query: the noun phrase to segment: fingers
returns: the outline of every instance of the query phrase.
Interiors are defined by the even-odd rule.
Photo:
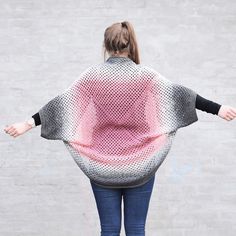
[[[225,117],[225,119],[229,121],[234,119],[235,117],[235,115],[231,113],[228,112]]]
[[[12,126],[8,126],[8,124],[4,129],[5,132],[8,132],[11,127]]]
[[[17,133],[16,132],[16,131],[11,129],[11,130],[7,132],[7,133],[12,136]]]
[[[227,121],[231,121],[233,119],[231,118],[227,115],[226,114],[225,118]]]
[[[232,115],[234,115],[235,118],[236,116],[236,109],[234,108],[230,108],[229,111]]]
[[[236,116],[236,109],[232,107],[230,107],[228,111],[228,114],[227,114],[231,120],[235,118]]]
[[[17,131],[16,130],[12,130],[9,134],[12,136],[16,135],[17,133]]]
[[[9,127],[8,125],[5,129],[4,127],[5,132],[10,132],[13,128],[13,126],[11,124]]]
[[[8,133],[11,133],[15,131],[15,128],[14,127],[10,127],[8,131]]]
[[[227,116],[232,119],[234,118],[234,114],[229,112],[228,111]]]
[[[18,132],[14,133],[12,136],[15,138],[20,135],[18,133]]]
[[[13,125],[9,125],[11,126],[8,126],[5,128],[4,129],[5,132],[14,137],[17,137],[19,135],[17,130],[16,129]]]

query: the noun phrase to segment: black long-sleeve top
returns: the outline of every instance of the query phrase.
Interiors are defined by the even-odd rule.
[[[202,97],[201,96],[197,94],[195,107],[198,109],[214,115],[218,115],[219,110],[221,106],[221,105],[217,103]],[[41,122],[40,117],[38,112],[31,117],[34,119],[35,123],[36,126],[41,125]]]

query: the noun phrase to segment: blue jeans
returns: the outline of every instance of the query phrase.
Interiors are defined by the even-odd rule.
[[[90,181],[96,202],[97,207],[100,220],[101,232],[101,236],[119,236],[121,229],[121,221],[122,217],[121,208],[122,195],[123,195],[124,213],[124,223],[126,236],[145,236],[145,225],[149,204],[150,199],[155,179],[155,174],[148,182],[141,186],[132,188],[121,188],[113,189],[109,188],[101,187]]]

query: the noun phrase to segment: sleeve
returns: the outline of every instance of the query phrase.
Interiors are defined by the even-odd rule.
[[[177,130],[180,128],[188,126],[199,120],[198,119],[196,108],[196,101],[197,93],[193,90],[183,85],[175,83],[166,78],[158,72],[154,70],[153,84],[152,88],[152,92],[155,102],[155,116],[156,122],[159,126],[160,133],[169,133]]]
[[[196,104],[196,108],[202,111],[204,111],[208,113],[210,113],[214,115],[218,115],[219,110],[221,106],[221,104],[219,104],[210,100],[207,99],[203,97],[198,94],[197,93]]]
[[[40,117],[38,112],[33,115],[32,116],[32,117],[34,120],[36,126],[42,125],[41,124],[41,122]]]
[[[90,97],[89,93],[86,88],[87,79],[90,78],[90,70],[88,69],[80,74],[79,78],[72,83],[69,87],[60,94],[56,96],[49,101],[42,107],[38,111],[41,123],[41,132],[40,136],[46,139],[52,140],[56,140],[71,141],[75,139],[77,134],[78,127],[82,116],[89,102]]]
[[[176,125],[175,125],[177,129],[180,128],[190,125],[199,120],[198,119],[198,118],[196,110],[196,101],[197,93],[193,90],[183,85],[182,85],[174,83],[172,85],[173,93],[173,97],[172,97],[174,102],[173,106],[175,111],[176,123]]]

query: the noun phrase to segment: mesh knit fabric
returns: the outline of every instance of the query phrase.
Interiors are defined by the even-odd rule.
[[[170,149],[178,128],[184,127],[198,121],[195,105],[196,92],[182,85],[174,83],[167,79],[158,72],[146,65],[134,63],[130,58],[113,56],[108,58],[105,62],[91,66],[81,73],[79,77],[62,93],[52,99],[39,110],[41,122],[41,137],[52,140],[62,140],[73,158],[82,171],[94,182],[101,186],[112,188],[136,187],[146,183],[155,173],[166,157]]]

